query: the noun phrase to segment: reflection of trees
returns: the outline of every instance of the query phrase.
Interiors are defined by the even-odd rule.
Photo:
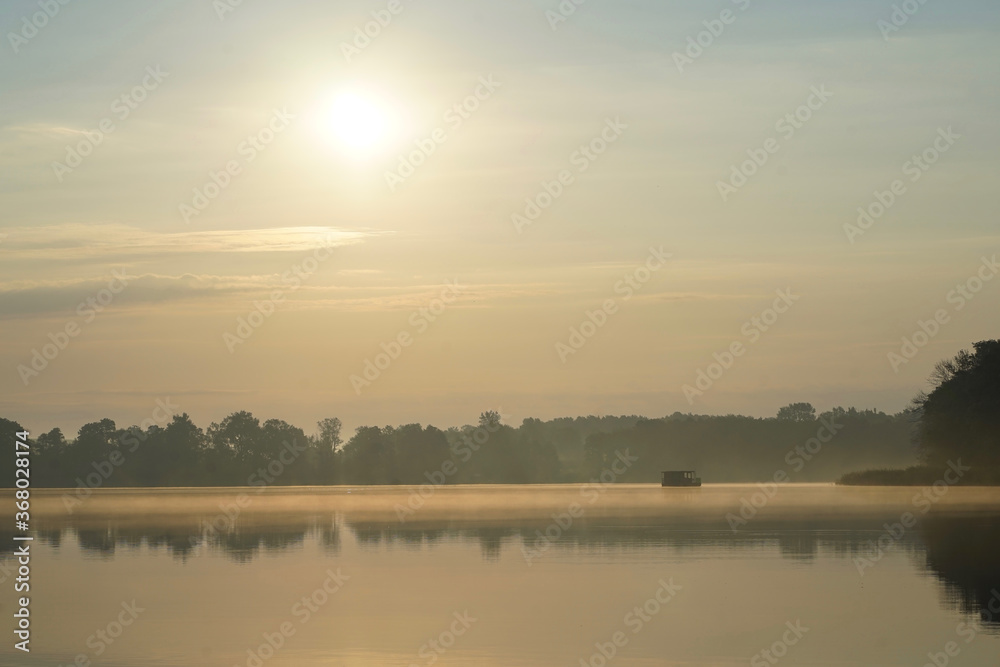
[[[239,562],[249,562],[262,553],[278,553],[301,548],[307,539],[313,539],[328,553],[339,553],[342,541],[341,527],[346,526],[361,549],[388,548],[412,549],[450,543],[478,544],[484,561],[498,561],[505,546],[523,543],[532,547],[552,524],[544,521],[507,521],[445,520],[401,523],[394,520],[349,520],[329,515],[296,522],[287,516],[280,524],[241,522],[228,531],[206,531],[203,517],[191,517],[186,523],[174,521],[162,526],[108,521],[99,525],[71,525],[38,533],[37,539],[55,547],[72,531],[83,551],[92,556],[112,558],[118,549],[133,550],[143,547],[163,549],[181,561],[189,558],[200,548],[223,553]],[[869,540],[882,529],[882,520],[858,521],[767,522],[760,519],[734,534],[724,522],[713,523],[645,518],[636,526],[633,519],[605,517],[595,521],[579,520],[551,543],[551,549],[587,552],[608,552],[664,548],[679,552],[777,548],[784,558],[811,561],[821,550],[843,557],[866,554]],[[918,546],[907,536],[899,549],[913,549]],[[9,552],[10,541],[0,538],[0,549]]]
[[[414,548],[425,544],[432,546],[440,542],[445,535],[456,536],[455,532],[450,530],[443,524],[434,524],[435,527],[383,522],[369,521],[357,522],[345,521],[359,545],[363,547],[374,547],[382,545],[390,547],[397,546],[404,548]]]
[[[522,543],[533,549],[551,523],[544,520],[481,521],[460,519],[435,521],[355,520],[331,514],[296,521],[294,517],[268,523],[240,522],[228,532],[203,532],[204,522],[200,516],[163,525],[107,522],[96,525],[68,525],[39,532],[35,539],[52,547],[66,546],[61,542],[71,532],[75,534],[80,547],[87,556],[112,559],[118,550],[162,549],[183,562],[201,550],[224,554],[239,563],[247,563],[263,554],[278,554],[302,548],[307,540],[316,543],[328,554],[340,553],[344,526],[362,549],[434,549],[446,544],[478,545],[484,561],[498,562],[505,548],[519,549]],[[871,557],[871,542],[884,532],[885,517],[847,520],[823,519],[773,522],[761,519],[734,533],[724,521],[713,522],[645,517],[638,526],[634,518],[604,517],[590,521],[581,518],[549,545],[554,552],[601,553],[625,553],[647,550],[664,550],[676,555],[711,555],[758,550],[776,551],[784,558],[809,564],[821,553],[834,558]],[[947,602],[965,613],[979,614],[1000,587],[1000,517],[930,517],[925,518],[919,530],[909,531],[892,549],[899,554],[909,552],[944,583]],[[9,558],[13,543],[8,532],[6,539],[0,533],[0,553]],[[1000,614],[994,614],[990,625],[1000,628]]]
[[[470,532],[470,536],[473,536],[479,542],[483,559],[489,562],[494,562],[499,560],[504,542],[514,535],[515,531],[511,528],[495,527],[483,527]]]
[[[57,550],[61,544],[62,533],[58,530],[45,530],[43,531],[38,531],[35,537],[40,541],[45,543]]]
[[[262,553],[275,554],[301,547],[307,538],[314,538],[328,554],[338,553],[341,543],[339,522],[334,519],[279,526],[269,525],[238,524],[234,529],[223,532],[206,532],[202,520],[192,517],[189,522],[164,526],[127,525],[113,522],[97,527],[90,525],[73,525],[41,531],[35,536],[38,541],[55,548],[59,548],[64,538],[74,532],[79,546],[85,556],[112,559],[118,550],[137,550],[144,546],[153,550],[163,549],[179,560],[186,561],[201,547],[214,552],[221,552],[241,563],[249,562]],[[3,541],[0,533],[0,553],[10,553],[12,540]]]
[[[144,540],[153,549],[164,548],[170,553],[184,560],[192,553],[194,546],[186,532],[174,531],[164,531],[149,535],[134,535],[134,537],[139,544]]]
[[[788,533],[783,533],[778,536],[778,545],[782,556],[788,559],[808,562],[814,560],[817,554],[819,541],[816,534],[812,532],[798,531]]]
[[[112,531],[104,529],[77,530],[77,538],[81,548],[86,553],[109,559],[114,556],[117,541]]]
[[[208,538],[208,545],[214,550],[220,550],[238,562],[246,563],[251,561],[262,552],[274,554],[282,552],[301,545],[304,541],[306,531],[282,530],[278,529],[273,531],[249,530],[238,529],[231,532]]]
[[[327,525],[318,524],[316,528],[319,534],[321,544],[325,552],[332,554],[339,553],[341,543],[340,524],[335,518],[327,522]]]
[[[734,532],[724,523],[645,519],[638,527],[632,519],[604,517],[597,522],[578,521],[551,542],[550,549],[585,553],[624,552],[645,549],[668,549],[681,553],[710,550],[716,552],[731,550],[769,549],[777,548],[783,558],[811,562],[822,549],[839,557],[865,555],[873,535],[881,531],[885,519],[864,521],[760,522],[752,523],[753,530]],[[441,541],[479,544],[484,561],[497,561],[505,545],[514,542],[534,548],[551,523],[522,521],[508,523],[464,521],[418,522],[410,521],[406,523],[346,520],[345,524],[363,547],[383,546],[404,548],[424,544],[431,546]],[[917,545],[907,536],[898,549],[913,550]]]
[[[947,601],[964,612],[979,615],[992,627],[1000,628],[1000,613],[984,613],[995,594],[997,601],[992,604],[995,610],[1000,602],[1000,517],[980,518],[931,518],[925,521],[923,534],[926,545],[926,566],[944,583]]]
[[[347,521],[346,523],[360,545],[364,547],[374,547],[380,545],[412,549],[425,545],[431,547],[444,542],[478,543],[484,560],[491,562],[499,560],[504,543],[520,533],[515,526],[486,525],[475,522],[394,523],[367,521]]]

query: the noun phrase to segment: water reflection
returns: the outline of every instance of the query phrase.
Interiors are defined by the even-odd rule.
[[[340,542],[339,525],[334,521],[327,525],[312,522],[299,525],[278,525],[238,524],[227,532],[206,532],[199,521],[193,520],[187,524],[153,525],[124,525],[111,521],[101,528],[74,526],[68,526],[60,530],[47,530],[36,535],[37,540],[56,548],[68,537],[74,536],[85,555],[113,560],[117,549],[135,550],[143,547],[153,550],[165,550],[174,557],[183,561],[189,559],[201,548],[224,554],[236,562],[247,563],[263,553],[279,554],[302,546],[307,538],[313,538],[329,552],[336,553]]]
[[[357,519],[339,512],[310,517],[292,516],[272,517],[273,521],[237,520],[224,531],[206,530],[206,518],[199,515],[163,520],[107,520],[97,525],[87,520],[71,520],[37,533],[36,540],[57,549],[73,537],[87,558],[114,559],[119,549],[163,551],[184,562],[202,552],[222,554],[236,563],[247,563],[264,554],[273,556],[301,549],[310,541],[331,555],[340,551],[342,530],[347,530],[361,549],[434,549],[443,542],[477,544],[484,562],[497,562],[506,549],[519,550],[539,543],[550,524],[542,520],[492,521],[459,520],[411,522]],[[776,551],[783,559],[809,565],[822,553],[842,558],[871,557],[873,541],[885,532],[883,518],[821,519],[810,521],[760,521],[736,532],[720,521],[608,517],[590,521],[581,519],[552,542],[547,558],[557,554],[634,553],[659,550],[690,558],[723,553],[735,556],[761,549]],[[930,516],[892,545],[893,552],[905,552],[943,584],[945,603],[965,614],[981,615],[991,627],[1000,627],[1000,613],[983,613],[991,603],[1000,610],[1000,516]],[[13,541],[0,537],[0,547],[9,553]]]
[[[923,524],[923,540],[926,545],[926,567],[944,583],[947,601],[965,613],[980,615],[982,621],[995,627],[1000,625],[1000,517],[977,518],[961,517],[947,518],[931,517]]]
[[[521,521],[507,525],[472,521],[427,522],[405,524],[357,520],[338,515],[282,523],[238,522],[226,531],[205,531],[201,517],[159,525],[153,520],[141,523],[108,520],[98,527],[83,521],[36,533],[37,540],[57,549],[68,536],[74,536],[84,553],[103,558],[113,558],[117,549],[163,549],[183,561],[201,547],[224,554],[239,562],[248,562],[261,553],[277,553],[302,546],[307,538],[314,538],[333,553],[339,548],[341,526],[346,527],[361,547],[432,547],[446,540],[478,544],[485,560],[497,559],[503,549],[539,541],[549,523]],[[671,548],[679,551],[748,549],[777,546],[783,557],[809,563],[822,547],[843,555],[864,554],[874,533],[883,530],[880,521],[829,521],[809,523],[760,523],[751,530],[732,531],[724,524],[664,522],[655,525],[646,520],[637,525],[623,517],[593,523],[582,520],[550,542],[553,550],[598,551],[626,551],[648,548]],[[905,536],[898,548],[915,549],[914,537]],[[4,551],[11,552],[9,537],[0,547]],[[1000,531],[994,521],[988,529]],[[936,535],[943,529],[935,523]]]

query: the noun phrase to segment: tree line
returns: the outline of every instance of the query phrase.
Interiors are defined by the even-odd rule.
[[[840,481],[851,484],[935,484],[948,469],[961,471],[963,484],[1000,484],[1000,339],[975,342],[972,350],[962,350],[955,357],[939,362],[930,376],[931,392],[920,392],[912,402],[911,410],[919,426],[916,433],[920,463],[902,469],[886,466],[847,474]]]
[[[443,429],[428,425],[362,426],[344,443],[339,418],[322,419],[311,433],[279,419],[262,420],[244,410],[202,429],[186,414],[175,415],[166,425],[120,427],[109,418],[83,425],[72,439],[55,427],[31,440],[33,487],[269,486],[274,485],[385,484],[562,483],[588,481],[599,476],[621,450],[639,458],[619,482],[657,482],[660,469],[696,469],[708,481],[763,481],[780,468],[787,468],[795,481],[829,481],[860,466],[905,466],[917,460],[912,438],[913,414],[888,415],[874,410],[838,409],[819,415],[806,403],[783,408],[775,418],[676,414],[655,420],[637,416],[596,416],[542,420],[529,417],[516,427],[503,423],[498,412],[483,412],[477,424]],[[0,432],[8,443],[22,427],[17,422],[0,418]],[[13,486],[13,457],[4,457],[0,465],[6,486]],[[834,435],[818,449],[809,445],[826,431],[835,428]]]
[[[243,410],[202,429],[187,414],[175,415],[168,424],[120,427],[109,418],[83,425],[71,440],[57,427],[32,439],[31,484],[35,487],[265,486],[269,485],[543,483],[585,482],[599,477],[623,451],[639,460],[616,478],[618,482],[656,482],[662,469],[693,469],[708,482],[769,481],[781,470],[793,483],[841,480],[847,483],[922,483],[954,458],[974,470],[963,482],[1000,483],[1000,340],[977,342],[973,348],[938,364],[931,378],[932,392],[918,395],[909,408],[894,415],[872,409],[834,408],[819,415],[809,403],[794,403],[780,409],[774,417],[712,416],[676,413],[659,419],[632,416],[595,416],[542,420],[528,417],[518,426],[508,425],[495,410],[482,413],[477,424],[443,429],[428,425],[362,426],[344,443],[340,418],[327,418],[317,423],[312,433],[279,419],[262,420]],[[0,437],[10,444],[23,428],[16,421],[0,418]],[[0,457],[0,477],[4,486],[14,486],[13,456]]]

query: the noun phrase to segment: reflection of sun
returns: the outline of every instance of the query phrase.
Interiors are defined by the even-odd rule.
[[[389,105],[372,95],[351,91],[345,91],[335,96],[324,114],[323,124],[327,133],[344,151],[359,157],[369,156],[385,148],[391,141],[396,131],[396,121]]]

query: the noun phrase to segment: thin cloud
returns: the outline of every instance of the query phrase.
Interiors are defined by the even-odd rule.
[[[9,249],[20,258],[46,260],[102,259],[111,256],[118,258],[160,256],[167,254],[293,252],[303,252],[325,247],[337,247],[361,242],[366,237],[375,236],[372,232],[325,227],[288,227],[242,230],[195,231],[162,233],[116,224],[94,225],[67,224],[54,226],[7,229]]]

